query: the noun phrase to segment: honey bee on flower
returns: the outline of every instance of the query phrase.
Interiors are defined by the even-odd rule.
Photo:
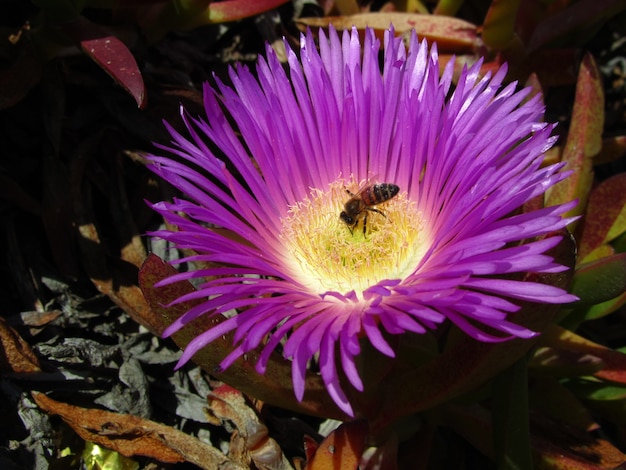
[[[419,41],[414,31],[407,46],[391,29],[385,32],[383,66],[379,68],[380,43],[372,29],[366,29],[362,43],[355,28],[338,33],[331,27],[328,34],[320,30],[317,42],[311,31],[302,35],[298,54],[287,44],[287,71],[269,45],[254,74],[243,65],[230,69],[231,86],[220,81],[204,87],[205,117],[197,118],[181,112],[188,131],[185,136],[168,126],[173,141],[150,158],[150,168],[178,190],[182,197],[152,205],[174,228],[152,233],[191,253],[186,259],[203,267],[179,273],[160,284],[202,279],[197,291],[178,300],[201,299],[200,303],[172,323],[164,334],[169,336],[200,316],[229,315],[220,323],[200,333],[186,347],[178,365],[188,362],[201,348],[233,331],[232,352],[220,363],[223,370],[245,354],[257,349],[256,372],[265,373],[271,354],[277,350],[291,362],[294,394],[301,401],[305,391],[307,369],[314,358],[329,395],[344,413],[355,414],[344,388],[364,389],[357,361],[364,340],[385,356],[394,357],[397,352],[385,337],[407,333],[423,334],[449,321],[477,341],[491,342],[533,337],[536,333],[514,321],[521,302],[565,304],[577,299],[560,288],[537,282],[514,280],[512,273],[553,273],[566,270],[545,253],[559,243],[559,237],[542,237],[572,222],[563,216],[576,202],[520,213],[518,209],[567,177],[560,164],[543,166],[544,153],[554,144],[553,125],[544,122],[540,97],[529,98],[529,89],[516,91],[516,83],[505,85],[506,65],[494,73],[480,74],[481,61],[462,70],[453,90],[453,61],[440,68],[436,46]],[[365,234],[371,214],[394,214],[383,232],[367,233],[368,243],[346,235],[346,226],[352,231],[361,223]],[[369,185],[346,198],[343,176],[361,182],[371,170],[385,183]]]

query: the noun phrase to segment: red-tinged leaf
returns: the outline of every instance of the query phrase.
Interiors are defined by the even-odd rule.
[[[567,162],[566,169],[574,171],[570,177],[551,188],[547,193],[547,206],[569,202],[575,199],[579,200],[577,207],[568,212],[569,216],[581,214],[585,211],[590,190],[593,182],[592,157],[600,151],[602,143],[602,134],[604,118],[604,105],[603,84],[593,57],[587,53],[583,59],[579,71],[571,123],[563,153],[563,161]]]
[[[602,148],[599,154],[594,157],[594,164],[599,165],[614,162],[626,156],[626,135],[619,135],[621,136],[608,137],[603,140]]]
[[[398,36],[410,33],[414,28],[420,38],[425,38],[429,41],[437,41],[438,51],[457,53],[474,53],[482,46],[477,34],[477,28],[474,24],[455,18],[415,13],[389,12],[378,12],[376,13],[363,13],[354,15],[316,18],[301,18],[295,21],[298,27],[304,30],[307,26],[314,28],[327,28],[330,23],[338,30],[350,29],[354,26],[361,31],[368,27],[372,28],[380,40],[386,31],[392,23]]]
[[[276,8],[288,2],[289,0],[227,0],[223,1],[211,1],[204,16],[205,23],[219,23],[238,20],[256,15]]]
[[[115,413],[97,409],[83,408],[54,400],[39,392],[32,392],[33,399],[40,408],[50,414],[59,416],[83,439],[112,449],[126,456],[147,456],[166,463],[190,462],[203,469],[229,468],[235,470],[243,470],[247,468],[230,460],[219,450],[203,442],[172,427],[131,415]]]
[[[609,178],[601,183],[591,191],[582,230],[582,234],[579,239],[579,259],[585,262],[588,255],[598,248],[617,237],[626,231],[626,173],[620,173]]]
[[[368,431],[368,426],[366,421],[354,421],[342,424],[334,431],[320,444],[313,457],[306,465],[305,470],[344,470],[357,469],[361,460],[362,455],[365,449],[366,439]]]
[[[544,346],[552,348],[556,350],[563,350],[572,353],[587,354],[601,359],[604,364],[603,369],[592,374],[597,378],[623,384],[626,384],[626,354],[613,350],[582,337],[566,329],[560,327],[556,325],[553,325],[543,333],[539,342],[540,346]]]
[[[527,44],[537,26],[538,22],[545,18],[547,5],[542,0],[525,0],[520,3],[518,8],[515,27],[515,34],[523,44]]]
[[[610,18],[626,8],[626,4],[621,0],[581,0],[576,2],[571,2],[567,7],[552,15],[546,15],[545,19],[536,27],[528,45],[530,50],[536,50],[547,44],[563,38],[576,32],[585,29],[594,25],[600,26],[604,21]]]
[[[532,369],[533,375],[543,377],[556,377],[560,378],[584,376],[588,376],[600,371],[606,366],[600,358],[584,352],[572,351],[558,347],[538,346],[528,366]]]
[[[391,376],[384,383],[385,397],[375,415],[371,416],[370,426],[374,433],[402,416],[434,407],[464,393],[469,392],[480,386],[527,353],[536,343],[539,338],[525,339],[512,339],[499,344],[481,342],[456,329],[452,329],[448,337],[445,348],[439,356],[423,365],[405,373]],[[522,309],[513,316],[511,320],[532,330],[541,332],[551,325],[560,307],[555,305],[522,303]],[[566,236],[551,254],[559,263],[570,267],[574,266],[574,246],[572,240]],[[528,275],[525,279],[529,281],[540,282],[564,288],[570,283],[571,271],[556,274]]]
[[[496,50],[504,50],[511,46],[514,39],[514,32],[518,10],[521,0],[493,0],[490,5],[483,25],[482,34],[482,38],[486,45]]]
[[[516,70],[511,70],[511,74],[515,73],[517,77],[524,78],[531,73],[536,73],[543,87],[547,89],[551,87],[571,85],[576,82],[576,68],[580,58],[580,54],[579,50],[572,48],[561,48],[557,49],[542,49],[531,53],[524,58],[523,62],[519,63],[519,59],[514,55],[519,53],[515,48],[510,53],[507,51],[503,53],[507,61],[512,61],[517,64]]]
[[[67,34],[77,43],[82,50],[134,98],[139,108],[144,108],[146,104],[145,88],[142,76],[134,57],[125,44],[116,37],[105,31],[95,24],[83,17],[79,17],[74,21],[64,24],[62,29]]]
[[[247,354],[245,359],[241,358],[223,372],[218,372],[218,367],[221,362],[233,349],[232,333],[217,339],[202,349],[194,356],[193,361],[217,378],[251,396],[273,405],[311,415],[346,419],[346,415],[339,410],[328,394],[323,382],[319,376],[312,373],[307,374],[305,395],[302,402],[298,402],[294,395],[291,377],[291,363],[278,354],[274,354],[268,363],[265,374],[260,374],[254,369],[259,354],[253,351]],[[169,307],[163,307],[182,296],[196,290],[189,282],[184,281],[155,288],[156,283],[176,273],[174,268],[166,264],[156,255],[150,253],[139,273],[139,285],[152,310],[163,319],[162,330],[201,301],[180,303]],[[183,349],[197,336],[225,320],[223,316],[210,317],[202,315],[172,336],[177,345]]]
[[[531,416],[531,423],[532,441],[534,453],[534,468],[558,470],[615,470],[621,467],[626,461],[626,456],[606,440],[592,437],[586,433],[561,423],[555,422],[534,412]]]
[[[626,292],[626,253],[619,254],[584,264],[577,270],[573,279],[570,292],[580,298],[579,304],[586,305],[594,305],[617,297]]]

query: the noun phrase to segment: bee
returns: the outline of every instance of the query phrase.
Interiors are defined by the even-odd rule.
[[[399,186],[389,183],[382,183],[378,184],[368,184],[361,189],[355,194],[346,189],[346,192],[352,197],[344,204],[344,209],[340,214],[340,218],[348,227],[351,233],[358,224],[361,219],[363,220],[363,234],[366,235],[367,222],[368,212],[375,212],[386,217],[383,212],[373,207],[383,203],[391,199],[397,195],[399,191]]]

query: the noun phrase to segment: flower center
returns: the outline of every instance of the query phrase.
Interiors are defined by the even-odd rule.
[[[340,178],[329,185],[328,190],[312,189],[310,196],[292,206],[287,217],[282,220],[281,238],[292,261],[293,276],[315,292],[322,293],[330,291],[345,293],[353,290],[358,295],[370,286],[386,279],[403,279],[414,271],[428,246],[422,214],[401,189],[393,191],[395,185],[383,185],[376,188],[368,184],[357,185],[354,180],[347,182]]]

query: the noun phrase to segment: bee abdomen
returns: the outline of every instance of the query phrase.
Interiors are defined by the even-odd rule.
[[[369,206],[377,205],[389,200],[398,194],[400,188],[396,185],[391,183],[383,183],[379,184],[376,184],[371,187],[370,190],[365,192],[362,196],[364,203]]]

